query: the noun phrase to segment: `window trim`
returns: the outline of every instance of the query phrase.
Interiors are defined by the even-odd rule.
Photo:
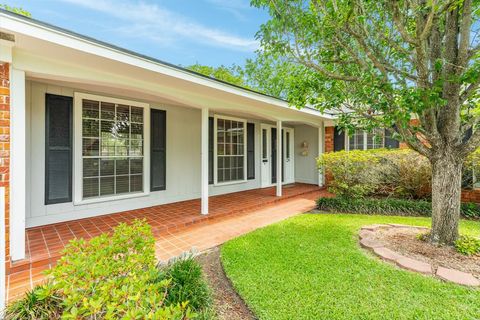
[[[248,182],[247,175],[247,139],[247,120],[242,118],[238,118],[229,116],[219,115],[215,114],[214,117],[214,182],[213,186],[220,186],[236,184],[244,183]],[[222,182],[218,183],[218,147],[217,143],[218,133],[218,119],[231,120],[244,123],[244,146],[243,150],[244,164],[243,171],[244,169],[244,180],[239,180]]]
[[[368,144],[367,146],[368,140],[368,132],[365,130],[363,130],[363,149],[352,149],[355,150],[373,150],[385,148],[385,132],[383,129],[382,142],[382,147],[380,148],[368,149]],[[352,138],[349,134],[345,134],[345,149],[346,151],[350,151],[350,138]]]
[[[74,92],[74,102],[73,119],[74,125],[73,130],[74,142],[73,167],[74,165],[73,182],[73,205],[81,205],[104,202],[126,199],[148,196],[150,193],[150,104],[135,101],[116,98],[107,96],[84,93],[80,92]],[[84,99],[119,104],[123,104],[143,108],[144,112],[144,119],[143,134],[144,138],[143,161],[143,192],[129,193],[127,194],[99,197],[83,199],[83,171],[82,148],[82,102]]]

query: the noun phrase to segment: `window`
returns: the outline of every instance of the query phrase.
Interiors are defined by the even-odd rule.
[[[384,148],[385,144],[384,137],[384,129],[376,129],[372,132],[365,132],[367,131],[357,129],[351,136],[346,135],[348,150],[360,150],[373,149]]]
[[[377,128],[371,132],[367,133],[367,149],[376,149],[383,148],[384,146],[384,129]]]
[[[364,145],[365,132],[362,130],[356,130],[351,136],[347,136],[348,138],[348,142],[349,150],[364,150]]]
[[[246,122],[243,120],[231,118],[215,117],[216,133],[216,182],[220,183],[240,181],[244,181],[246,176],[246,149],[245,145],[246,137]]]
[[[85,200],[142,193],[146,191],[144,162],[145,146],[145,107],[134,102],[82,94],[76,94],[76,106],[80,107],[80,114],[76,113],[81,125],[81,134],[79,140],[81,156],[80,168],[76,168],[76,172],[80,171],[81,183],[81,195],[76,195],[76,200]]]
[[[268,160],[268,156],[267,135],[267,129],[262,129],[262,160],[263,162],[267,162]]]

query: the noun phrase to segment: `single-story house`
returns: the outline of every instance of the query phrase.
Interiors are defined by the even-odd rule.
[[[275,186],[277,196],[282,196],[282,185],[296,183],[323,185],[323,178],[316,169],[315,158],[325,150],[325,127],[333,124],[333,116],[308,108],[298,109],[290,106],[286,101],[207,77],[180,67],[26,17],[0,10],[0,153],[0,185],[6,188],[5,205],[6,257],[13,261],[25,259],[25,237],[27,228],[197,198],[201,198],[201,214],[209,214],[209,196]]]

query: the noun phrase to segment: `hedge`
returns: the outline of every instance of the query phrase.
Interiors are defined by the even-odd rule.
[[[423,200],[411,200],[392,198],[357,198],[335,197],[333,198],[319,198],[317,201],[317,209],[323,211],[343,213],[350,213],[371,214],[405,216],[431,216],[431,202]],[[461,206],[461,213],[464,218],[475,219],[480,219],[480,206],[473,203],[463,203]]]

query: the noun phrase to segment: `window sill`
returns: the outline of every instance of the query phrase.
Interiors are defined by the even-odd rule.
[[[249,181],[247,180],[236,180],[238,181],[233,181],[217,183],[213,184],[214,187],[218,187],[231,185],[247,183]]]
[[[73,205],[78,206],[92,204],[99,203],[115,201],[120,200],[131,199],[145,197],[149,195],[149,192],[143,192],[141,193],[134,193],[116,196],[110,196],[94,198],[77,201],[74,201]]]

